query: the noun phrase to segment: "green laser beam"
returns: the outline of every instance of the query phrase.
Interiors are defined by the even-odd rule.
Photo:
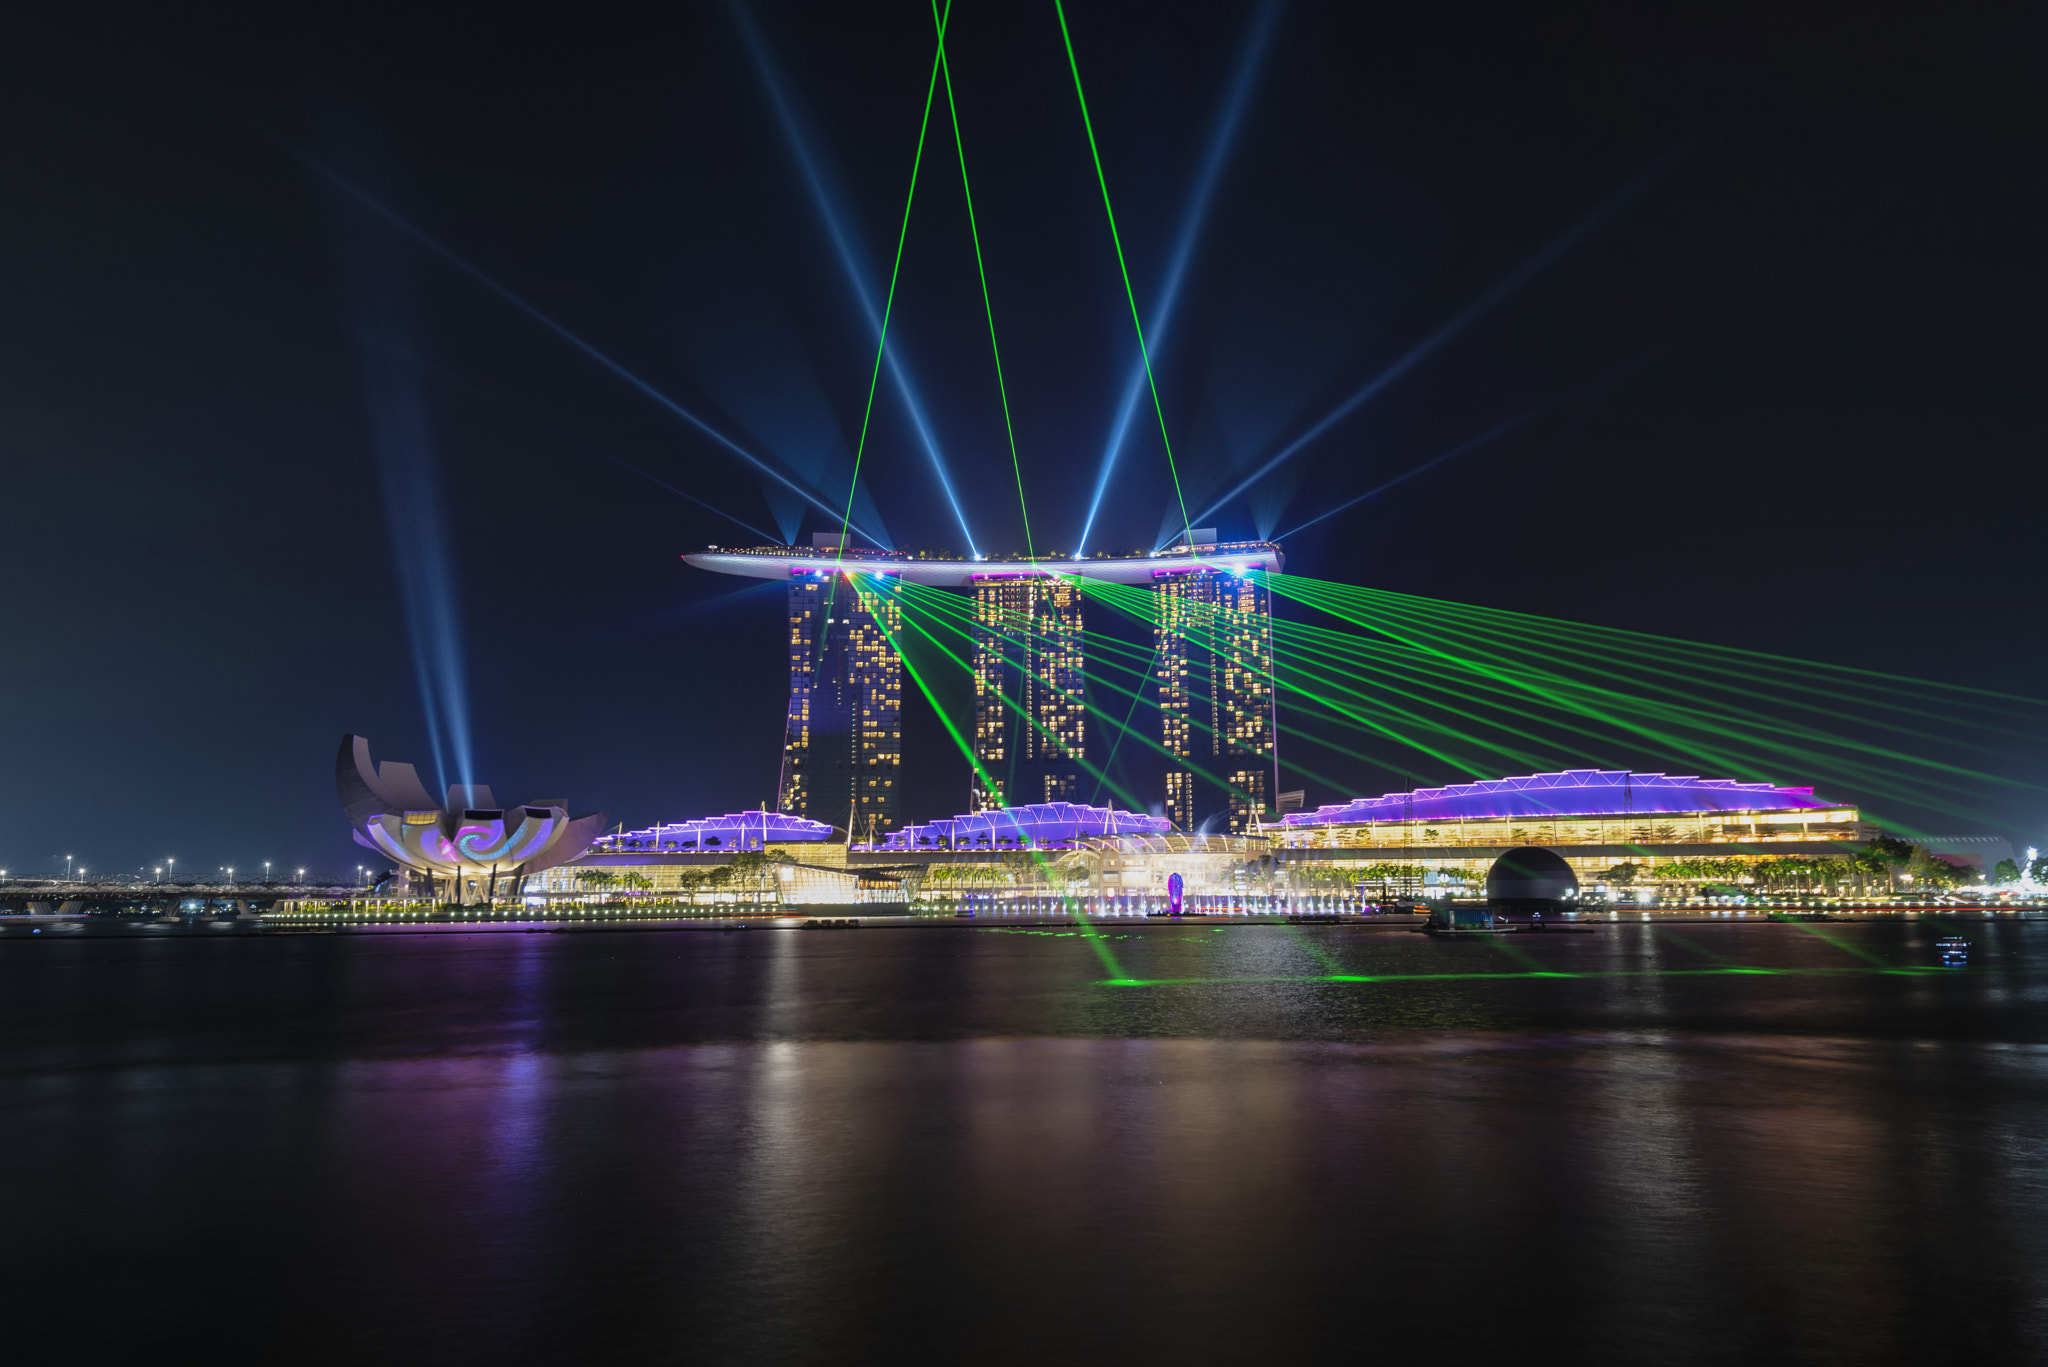
[[[983,781],[986,791],[997,791],[996,786],[974,752],[944,712],[934,695],[892,638],[891,645],[919,688],[940,718],[957,747]],[[1080,922],[1092,949],[1105,969],[1117,978],[1125,977],[1124,972],[1113,951],[1097,930],[1084,920]],[[922,633],[958,664],[958,659],[915,623],[909,623]],[[1031,850],[1033,857],[1039,860],[1041,871],[1048,867],[1039,851]],[[1063,905],[1071,905],[1070,901],[1063,901]],[[908,586],[899,584],[899,590]]]
[[[1686,653],[1710,653],[1739,656],[1770,665],[1814,673],[1838,673],[1911,686],[1940,693],[1954,692],[2025,704],[2030,707],[2048,707],[2048,699],[2004,693],[1854,667],[1829,664],[1735,647],[1716,646],[1653,634],[1602,627],[1499,609],[1483,608],[1388,591],[1322,581],[1308,581],[1331,589],[1381,601],[1418,605],[1448,613],[1477,614],[1529,623],[1533,635],[1554,639],[1560,631],[1612,640],[1652,644]],[[1303,578],[1276,574],[1270,578]]]
[[[933,13],[939,36],[939,61],[957,152],[974,254],[987,321],[1005,427],[1019,498],[1028,560],[1036,559],[1017,447],[988,284],[969,179],[954,91],[944,44],[945,19],[934,0]]]
[[[951,0],[947,0],[946,6],[938,21],[939,38],[926,95],[909,188],[907,194],[880,325],[876,355],[866,399],[846,506],[844,511],[835,571],[843,565],[852,504],[855,497],[881,369],[914,199],[930,115],[943,64],[944,52],[943,38]]]
[[[1523,674],[1431,642],[1425,635],[1388,622],[1364,620],[1351,610],[1325,602],[1317,604],[1335,615],[1379,631],[1448,666],[1476,673],[1560,710],[1575,712],[1655,743],[1674,753],[1704,756],[1750,781],[1769,781],[1763,768],[1746,756],[1717,744],[1673,734],[1669,727],[1677,720],[1719,736],[1726,734],[1722,727],[1701,720],[1698,714],[1646,708],[1638,700],[1612,690],[1568,680],[1551,673]],[[1651,720],[1631,719],[1630,711],[1649,711]],[[1920,760],[1926,767],[1953,771],[1955,767]]]
[[[1937,966],[1887,967],[1877,968],[1792,969],[1788,968],[1724,967],[1681,969],[1610,970],[1570,973],[1548,972],[1458,972],[1390,974],[1346,973],[1295,976],[1283,975],[1168,978],[1134,978],[1125,976],[1099,981],[1093,985],[1124,987],[1265,985],[1327,983],[1384,984],[1473,981],[1514,982],[1570,980],[1590,981],[1661,978],[1906,976],[1911,977],[1951,977],[1971,974],[1971,969]]]
[[[1555,643],[1509,646],[1504,652],[1495,636],[1474,628],[1454,625],[1437,629],[1441,635],[1468,642],[1468,648],[1486,649],[1492,658],[1510,667],[1533,668],[1556,679],[1563,676],[1525,664],[1523,657],[1532,656],[1547,660],[1557,659]],[[1719,704],[1719,721],[1724,724],[1734,721],[1747,726],[1789,735],[1832,738],[1809,727],[1799,726],[1749,708]],[[1861,718],[1861,724],[1922,740],[1930,740],[1983,754],[2003,753],[1980,745],[1939,737],[1883,719]],[[1697,704],[1700,700],[1663,682],[1645,682],[1639,677],[1631,681],[1631,686],[1644,692],[1681,697],[1688,704]],[[1627,674],[1631,670],[1672,678],[1689,678],[1677,671],[1639,663],[1631,666],[1607,665],[1608,674]],[[1838,695],[1830,715],[1840,716],[1842,700]],[[1816,705],[1793,702],[1792,707],[1818,711]],[[1892,759],[1912,758],[1893,752],[1879,751]],[[1899,710],[1895,704],[1879,703],[1888,710]],[[1981,779],[1989,775],[1972,775]]]
[[[1081,755],[1072,755],[1079,767],[1097,779],[1099,785],[1107,786],[1134,809],[1142,809],[1143,803],[1133,795],[1111,781],[1106,774]],[[1056,742],[1060,739],[1027,710],[1005,693],[998,691],[995,696],[1002,705],[1021,718],[1041,735]],[[963,671],[972,672],[972,667],[955,654],[919,622],[906,617],[906,621]],[[977,762],[977,772],[982,776],[989,792],[1009,792],[1007,788],[998,787]],[[1025,671],[1044,682],[1051,682],[1036,671]],[[906,590],[922,587],[905,585]],[[932,593],[943,592],[939,590],[923,590]]]
[[[1712,951],[1663,927],[1652,924],[1648,928],[1653,937],[1670,942],[1701,958],[1725,967],[1739,967],[1733,960]]]
[[[1192,529],[1145,338],[1144,332],[1116,222],[1097,140],[1088,108],[1070,31],[1061,0],[1053,0],[1086,135],[1148,384],[1188,542],[1192,545]]]
[[[973,751],[962,736],[924,680],[923,676],[900,646],[897,633],[884,625],[883,630],[891,648],[921,693],[929,702],[957,748],[986,783],[993,784]],[[887,615],[875,615],[870,605],[870,614],[876,616],[878,622],[886,623]],[[856,582],[856,593],[861,592]],[[864,605],[869,601],[863,596]]]
[[[1802,719],[1821,712],[1814,687],[1788,700],[1790,715],[1763,712],[1714,676],[1690,690],[1681,686],[1690,676],[1661,653],[1643,662],[1589,661],[1598,677],[1581,677],[1572,652],[1526,638],[1525,627],[1488,610],[1436,611],[1438,603],[1297,576],[1259,575],[1274,594],[1335,615],[1343,629],[1273,617],[1261,650],[1237,651],[1242,626],[1226,611],[1193,603],[1164,625],[1154,593],[1079,576],[1074,581],[1084,597],[1161,631],[1168,629],[1273,690],[1270,696],[1312,726],[1279,725],[1289,739],[1378,766],[1391,762],[1338,740],[1346,730],[1478,778],[1505,762],[1540,771],[1560,766],[1560,756],[1609,768],[1626,767],[1605,749],[1621,740],[1638,751],[1626,768],[1641,767],[1644,752],[1684,764],[1712,763],[1741,777],[1764,780],[1773,766],[1796,765],[1863,790],[1966,816],[1975,814],[1945,795],[1969,793],[1984,782],[2018,782],[1923,754],[1853,738]],[[979,640],[983,625],[952,594],[922,589],[920,634],[958,636],[978,652],[993,649],[1026,677],[1051,685],[1051,675],[1030,665],[1034,650],[1059,644],[1085,682],[1084,714],[1115,735],[1111,760],[1131,736],[1178,766],[1190,759],[1144,738],[1132,723],[1159,666],[1159,653],[1098,631],[1049,633],[1024,624],[993,645]],[[1859,705],[1888,713],[1866,721],[1889,734],[1937,744],[1947,738],[1891,718],[1941,715],[1899,706],[1903,691],[1873,698],[1849,689],[1833,715],[1854,716]],[[1191,734],[1217,735],[1195,710],[1187,716]],[[1291,755],[1282,766],[1320,782],[1327,781]],[[1112,698],[1129,699],[1119,718],[1103,705]],[[1026,711],[1004,697],[1003,707],[1035,724]]]
[[[1841,951],[1887,969],[1893,967],[1887,961],[1863,947],[1804,923],[1789,921],[1782,922]]]
[[[1178,754],[1143,734],[1133,737],[1142,745],[1177,764],[1183,765],[1205,781],[1235,796],[1249,798],[1250,794],[1187,756]],[[1112,780],[1104,769],[1076,755],[1076,762],[1103,786],[1108,787],[1135,809],[1143,810],[1144,803]],[[1050,739],[1058,739],[1023,707],[1003,692],[995,694],[1000,703]],[[929,602],[932,597],[943,596],[946,591],[914,585],[904,585],[906,598],[915,603]],[[963,661],[920,624],[911,623],[960,668],[971,672],[972,666]],[[1115,692],[1140,696],[1135,692],[1084,671],[1084,676],[1097,686]],[[1019,670],[1049,685],[1051,681],[1044,673],[1023,668]],[[1100,709],[1084,702],[1084,710],[1098,718],[1104,715]],[[1213,729],[1191,719],[1193,727],[1207,732]]]

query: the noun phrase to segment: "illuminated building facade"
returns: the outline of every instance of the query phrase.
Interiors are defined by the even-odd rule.
[[[1072,802],[1081,798],[1080,758],[1086,753],[1086,706],[1081,593],[1073,580],[1045,575],[999,575],[974,580],[974,750],[978,768],[972,779],[971,809],[981,811],[1033,803]]]
[[[1076,848],[1089,839],[1171,834],[1167,821],[1148,814],[1062,801],[1019,805],[1002,810],[967,813],[948,819],[913,825],[891,834],[879,848],[890,852],[953,851],[988,851],[1008,849],[1066,850]]]
[[[374,763],[367,738],[348,733],[342,737],[335,766],[337,792],[357,844],[387,857],[412,874],[415,890],[439,900],[466,904],[489,903],[502,891],[518,891],[527,879],[575,860],[599,837],[608,819],[603,811],[572,818],[565,800],[550,797],[503,808],[484,785],[452,785],[443,801],[427,794],[412,765],[390,761]]]
[[[1570,770],[1419,789],[1293,812],[1260,829],[1292,863],[1351,863],[1406,862],[1478,875],[1507,848],[1533,845],[1556,851],[1585,881],[1622,862],[1651,867],[1676,860],[1732,856],[1844,856],[1877,833],[1854,806],[1817,798],[1811,788],[1630,771]]]
[[[832,826],[789,814],[747,811],[662,824],[637,831],[605,834],[591,842],[589,852],[593,854],[733,852],[757,851],[829,841],[832,835]]]
[[[791,576],[788,586],[790,687],[778,811],[847,829],[855,840],[874,840],[900,825],[902,666],[895,641],[902,617],[895,578],[885,574],[839,574],[818,570]]]
[[[1152,588],[1158,600],[1159,697],[1164,747],[1172,759],[1165,785],[1165,815],[1185,832],[1222,819],[1238,835],[1252,831],[1273,802],[1277,785],[1270,595],[1255,573],[1282,569],[1279,547],[1265,542],[1218,543],[1213,531],[1196,531],[1176,545],[1150,554],[986,560],[934,553],[902,554],[842,546],[836,533],[819,537],[814,547],[713,548],[683,556],[688,564],[712,572],[789,584],[791,690],[779,798],[779,810],[840,826],[851,818],[854,841],[868,844],[900,826],[901,666],[893,641],[901,615],[893,590],[902,583],[969,591],[975,595],[973,750],[982,774],[973,775],[970,805],[977,811],[1080,798],[1087,738],[1082,599],[1077,579]],[[875,606],[842,607],[849,572],[855,584],[874,587]]]
[[[1165,785],[1165,813],[1179,829],[1193,831],[1217,816],[1227,817],[1228,831],[1240,834],[1254,830],[1269,809],[1277,783],[1276,721],[1270,593],[1262,583],[1238,571],[1201,567],[1159,575],[1155,634],[1163,747],[1171,755]]]

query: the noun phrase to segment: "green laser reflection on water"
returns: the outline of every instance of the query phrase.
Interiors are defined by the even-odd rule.
[[[1733,966],[1690,969],[1606,970],[1585,972],[1479,972],[1370,974],[1350,973],[1292,976],[1285,975],[1170,978],[1136,978],[1124,976],[1096,981],[1095,986],[1220,986],[1266,984],[1319,983],[1396,984],[1413,982],[1603,980],[1661,978],[1755,976],[1802,977],[1884,976],[1949,977],[1969,974],[1971,970],[1940,966],[1867,968],[1781,969]]]

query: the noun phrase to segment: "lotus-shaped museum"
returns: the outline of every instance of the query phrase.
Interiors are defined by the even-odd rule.
[[[582,855],[607,824],[605,812],[571,818],[565,800],[549,798],[501,808],[486,786],[451,785],[445,805],[431,798],[411,765],[389,761],[373,765],[368,739],[351,734],[343,736],[336,762],[337,791],[358,843],[418,873],[454,883],[452,901],[492,896],[500,879],[516,879],[572,861]]]

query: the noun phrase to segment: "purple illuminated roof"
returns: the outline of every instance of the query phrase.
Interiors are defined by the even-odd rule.
[[[1173,825],[1164,818],[1141,813],[1066,802],[1050,802],[974,813],[908,827],[889,834],[878,848],[886,850],[935,850],[950,849],[1039,848],[1069,845],[1082,837],[1170,833]]]
[[[780,813],[753,811],[700,818],[617,835],[604,835],[592,845],[592,853],[619,853],[637,851],[684,853],[704,851],[759,850],[766,844],[826,841],[833,831],[827,824]]]
[[[1824,808],[1838,805],[1816,798],[1811,788],[1627,771],[1571,770],[1428,788],[1328,805],[1282,817],[1282,825],[1297,826],[1375,822],[1593,815],[1660,814]]]

